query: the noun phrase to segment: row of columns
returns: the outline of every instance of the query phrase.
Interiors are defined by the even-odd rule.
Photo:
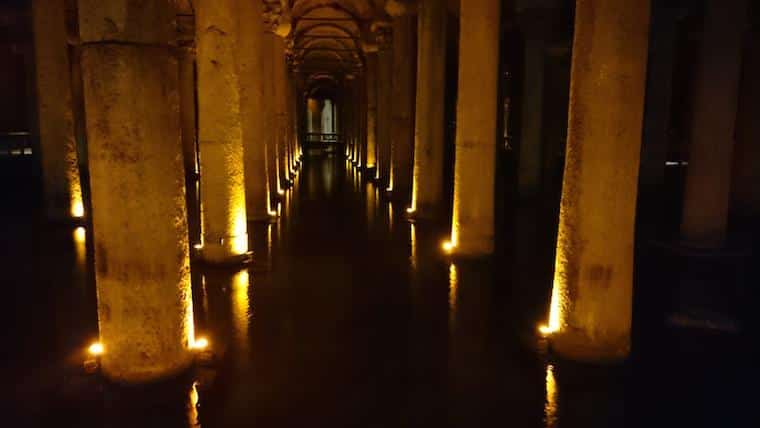
[[[47,214],[55,220],[84,217],[77,148],[75,91],[78,80],[82,82],[87,142],[94,241],[100,339],[104,349],[100,362],[105,375],[115,381],[129,383],[149,381],[177,374],[191,364],[195,338],[190,283],[190,243],[185,186],[200,174],[201,242],[196,247],[202,260],[216,264],[238,263],[248,257],[248,221],[267,221],[275,214],[272,195],[287,187],[298,163],[297,82],[288,71],[284,38],[289,36],[289,24],[272,25],[272,32],[265,32],[262,2],[231,0],[195,2],[195,34],[177,40],[177,6],[173,2],[125,0],[108,1],[82,0],[78,1],[78,35],[72,38],[66,28],[64,2],[33,2],[41,146]],[[81,78],[78,57],[69,51],[81,51]],[[80,41],[71,48],[66,41]]]

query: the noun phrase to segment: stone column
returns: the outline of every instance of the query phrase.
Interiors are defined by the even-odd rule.
[[[287,72],[285,60],[285,44],[283,38],[276,34],[273,40],[273,55],[271,59],[273,66],[273,78],[272,83],[274,91],[274,96],[271,100],[275,110],[276,134],[275,138],[277,147],[277,168],[279,181],[281,188],[286,188],[289,184],[289,176],[287,164],[287,99],[287,86],[286,82],[287,76]]]
[[[747,3],[743,0],[722,1],[709,0],[706,2],[702,41],[695,67],[696,77],[694,83],[689,155],[681,231],[682,239],[686,245],[707,248],[718,248],[724,245],[726,234],[732,161],[741,63],[742,42],[747,12]]]
[[[67,220],[81,218],[85,216],[78,163],[71,72],[68,39],[65,22],[65,6],[63,1],[51,1],[34,0],[32,7],[36,71],[38,115],[45,208],[48,218],[52,220]]]
[[[267,128],[266,114],[267,102],[264,95],[264,86],[271,83],[265,80],[264,67],[264,28],[262,20],[262,4],[258,2],[242,1],[239,5],[238,19],[239,31],[239,40],[236,51],[240,78],[240,107],[244,154],[246,209],[248,221],[269,221],[272,211],[270,205],[266,156]]]
[[[175,375],[192,363],[193,318],[179,110],[178,64],[170,44],[174,37],[173,12],[170,2],[125,0],[79,0],[79,17],[82,42],[82,61],[91,183],[100,341],[105,349],[101,359],[103,373],[113,381],[127,383],[147,382]]]
[[[462,4],[460,15],[460,33],[457,122],[455,156],[453,213],[450,251],[463,256],[483,256],[493,252],[494,238],[494,184],[495,164],[500,22],[500,2],[496,0],[473,0]]]
[[[377,164],[377,99],[378,95],[377,90],[377,79],[378,57],[376,46],[371,46],[369,49],[365,47],[366,64],[366,71],[364,76],[366,107],[366,142],[367,149],[365,166],[369,178],[374,178],[376,172]]]
[[[524,47],[524,56],[521,124],[519,150],[518,183],[519,196],[530,198],[538,195],[541,189],[542,181],[543,157],[543,109],[544,87],[545,51],[545,40],[547,29],[546,15],[552,12],[539,9],[528,9],[521,12],[520,21],[525,42]]]
[[[620,359],[628,355],[630,344],[634,236],[637,184],[644,104],[649,26],[649,1],[623,0],[612,2],[597,2],[590,0],[577,0],[570,94],[569,124],[552,297],[548,325],[542,328],[542,333],[549,334],[553,350],[568,358],[591,361]]]
[[[414,110],[415,62],[415,38],[414,34],[415,16],[406,13],[393,18],[393,65],[392,98],[393,104],[392,119],[391,152],[392,162],[388,188],[394,199],[407,203],[410,198],[414,131]]]
[[[198,171],[198,167],[196,159],[197,148],[196,145],[196,115],[195,90],[196,86],[195,81],[195,53],[193,47],[182,47],[179,52],[179,72],[180,114],[183,156],[185,173],[193,177]]]
[[[444,146],[444,105],[446,66],[446,55],[447,39],[446,35],[447,3],[435,0],[421,0],[419,4],[418,13],[417,74],[413,181],[411,206],[408,211],[412,215],[419,218],[433,217],[439,210],[443,202]]]
[[[735,151],[732,184],[732,206],[741,218],[756,223],[752,219],[760,218],[760,167],[760,119],[760,81],[757,77],[760,73],[760,32],[756,29],[745,44],[745,53],[743,77],[741,85],[737,123],[737,142]]]
[[[244,257],[248,251],[248,243],[242,132],[240,108],[240,81],[237,63],[238,47],[238,0],[201,0],[195,2],[198,88],[199,137],[201,180],[201,200],[203,228],[202,259],[212,263],[226,263],[236,261]]]
[[[276,35],[268,31],[264,33],[264,60],[263,74],[264,86],[263,97],[265,104],[265,111],[264,115],[266,124],[264,137],[266,141],[267,170],[268,176],[270,195],[280,196],[283,192],[279,181],[277,145],[277,130],[274,83],[274,47]]]
[[[367,79],[366,70],[359,77],[357,84],[358,102],[357,107],[359,111],[359,123],[360,129],[359,136],[360,140],[359,149],[360,168],[365,169],[368,163],[368,138],[369,134],[368,125],[368,102]]]
[[[386,184],[390,173],[391,156],[392,99],[391,97],[392,85],[392,77],[393,55],[391,48],[390,30],[386,29],[377,36],[379,44],[377,74],[377,163],[376,178]]]

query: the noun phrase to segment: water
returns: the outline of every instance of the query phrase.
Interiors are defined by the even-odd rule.
[[[750,406],[755,379],[747,350],[749,337],[669,328],[663,322],[671,286],[642,260],[637,275],[638,297],[635,310],[634,353],[625,365],[594,367],[552,359],[535,333],[546,314],[550,290],[554,232],[553,208],[525,207],[501,214],[499,254],[491,260],[453,263],[441,254],[440,245],[449,230],[442,224],[409,223],[401,217],[406,207],[389,204],[379,191],[336,156],[307,157],[304,168],[281,204],[282,217],[277,224],[251,226],[255,264],[243,270],[192,269],[196,330],[207,337],[217,358],[215,364],[198,366],[181,379],[152,387],[120,388],[81,372],[84,349],[97,335],[90,230],[45,226],[32,215],[16,216],[2,225],[4,278],[2,374],[10,383],[1,394],[7,426],[151,427],[305,427],[457,427],[500,426],[530,427],[711,426],[746,426],[754,417]]]

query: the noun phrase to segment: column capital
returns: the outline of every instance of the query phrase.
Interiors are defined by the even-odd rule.
[[[375,20],[370,25],[370,30],[374,36],[375,42],[378,46],[378,50],[386,50],[390,48],[392,43],[392,22],[385,20]]]
[[[265,26],[267,30],[283,38],[287,38],[291,34],[292,26],[292,14],[289,8],[275,3],[264,3],[264,10],[262,15]]]

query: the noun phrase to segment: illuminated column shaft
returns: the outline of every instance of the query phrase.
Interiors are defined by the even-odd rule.
[[[275,94],[273,81],[274,77],[274,46],[276,35],[271,32],[264,32],[264,63],[262,77],[264,84],[263,96],[265,104],[264,117],[266,125],[262,136],[265,140],[266,147],[267,169],[270,195],[277,195],[281,189],[278,176],[277,151],[277,130],[276,119]]]
[[[703,39],[695,66],[696,70],[691,127],[691,136],[681,231],[682,238],[689,245],[712,248],[722,247],[726,234],[735,124],[737,109],[743,34],[747,11],[747,4],[744,0],[724,1],[708,0],[706,4]]]
[[[275,35],[273,39],[273,55],[271,59],[273,66],[273,77],[274,97],[272,100],[275,110],[276,134],[275,138],[277,147],[278,177],[281,187],[286,187],[289,178],[287,164],[287,99],[286,101],[287,93],[286,86],[287,72],[285,60],[285,49],[284,40],[280,37]]]
[[[391,157],[391,130],[392,122],[391,115],[392,101],[391,97],[392,83],[392,64],[393,58],[389,43],[381,43],[378,54],[377,81],[377,169],[376,176],[383,180],[387,180],[390,173]]]
[[[634,233],[638,173],[644,103],[649,21],[649,1],[621,0],[613,2],[577,0],[570,91],[569,125],[552,300],[549,327],[553,331],[552,346],[560,355],[581,360],[612,360],[627,357],[630,346]]]
[[[524,80],[522,101],[521,134],[519,154],[518,183],[520,195],[524,197],[536,196],[539,192],[541,187],[542,158],[543,146],[542,135],[543,117],[544,69],[544,50],[545,44],[542,38],[542,34],[536,34],[541,27],[535,27],[535,29],[525,31]]]
[[[248,251],[242,130],[240,108],[240,81],[237,67],[238,15],[237,0],[202,0],[195,2],[198,88],[199,134],[203,231],[203,243],[202,258],[208,262],[219,263],[234,261]]]
[[[360,153],[361,167],[366,168],[368,164],[368,138],[369,134],[368,127],[368,99],[366,74],[362,74],[359,78],[357,90],[359,97],[359,108],[360,114],[359,119],[360,133],[359,131],[360,142],[359,149]]]
[[[366,96],[366,142],[367,150],[365,167],[369,170],[374,170],[377,166],[377,78],[378,56],[376,51],[374,52],[366,52],[366,58],[367,66],[364,80]]]
[[[264,95],[264,86],[270,83],[264,80],[264,37],[262,17],[262,4],[258,2],[241,1],[239,5],[239,40],[236,53],[238,61],[240,80],[240,109],[244,152],[246,211],[249,220],[260,221],[269,219],[270,205],[266,159],[267,126],[265,109],[267,101]]]
[[[288,97],[287,97],[289,112],[289,151],[291,155],[290,164],[291,169],[295,170],[298,157],[298,151],[297,147],[298,137],[298,118],[297,110],[298,100],[296,87],[295,76],[293,73],[289,73],[287,83],[288,81]]]
[[[196,86],[195,81],[195,57],[194,50],[190,48],[181,48],[179,54],[179,82],[180,104],[180,116],[184,170],[186,174],[193,175],[198,172],[196,153],[196,119],[195,90]]]
[[[409,198],[411,189],[411,180],[414,130],[413,125],[415,56],[414,35],[414,27],[415,17],[410,15],[404,15],[393,18],[393,81],[392,96],[393,100],[392,123],[392,168],[389,186],[392,190],[394,198],[403,201]]]
[[[84,212],[77,154],[75,119],[74,115],[68,39],[65,23],[65,7],[63,1],[51,1],[35,0],[32,7],[33,17],[39,128],[45,207],[48,218],[55,220],[65,220],[84,216]]]
[[[760,115],[760,80],[756,78],[760,73],[760,33],[756,28],[746,45],[743,76],[737,121],[737,144],[734,156],[734,174],[732,180],[732,204],[738,214],[746,219],[760,218],[760,168],[756,167],[760,164],[760,123],[757,119]]]
[[[496,0],[474,0],[462,3],[460,33],[458,97],[452,228],[452,241],[455,253],[466,256],[476,256],[487,255],[493,252],[494,227],[494,186],[496,139],[496,106],[499,48],[500,1]]]
[[[92,198],[99,328],[104,350],[101,360],[103,373],[113,381],[131,383],[151,381],[173,375],[188,367],[192,362],[193,320],[190,281],[189,250],[180,128],[178,82],[178,64],[170,44],[174,14],[169,2],[159,2],[80,0],[80,25],[83,44],[82,61]]]
[[[424,0],[419,3],[418,16],[417,85],[415,125],[414,162],[412,200],[412,209],[417,217],[429,217],[438,211],[443,199],[443,188],[444,110],[446,46],[446,31],[447,7],[444,1]]]

